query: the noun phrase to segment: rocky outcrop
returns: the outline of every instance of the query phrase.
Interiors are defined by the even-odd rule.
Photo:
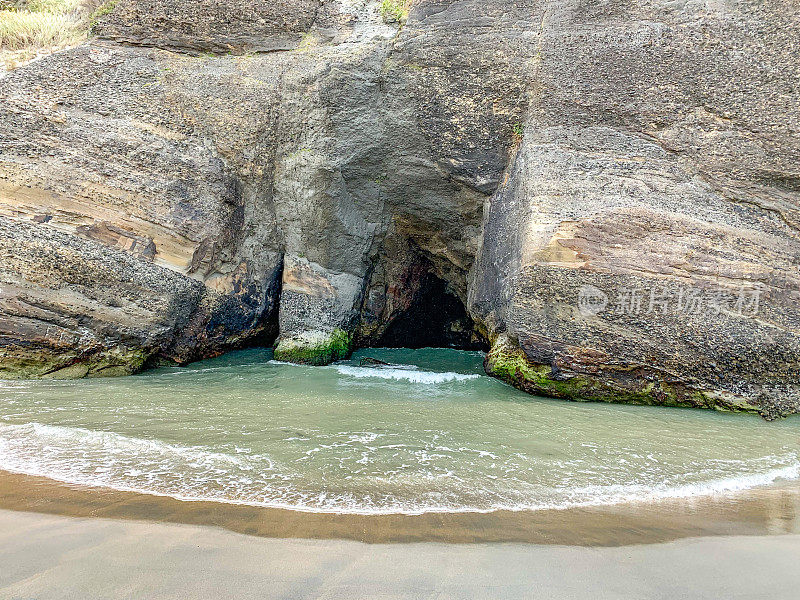
[[[377,1],[327,0],[160,2],[121,0],[98,20],[94,41],[37,61],[0,79],[0,210],[7,244],[20,250],[0,256],[0,296],[6,376],[55,374],[77,376],[134,371],[156,360],[187,362],[244,345],[276,341],[276,357],[317,364],[341,358],[358,345],[441,343],[473,348],[489,342],[487,371],[533,393],[571,399],[696,406],[760,412],[770,417],[800,410],[800,241],[800,138],[798,8],[781,2],[595,2],[417,0],[404,23],[384,23]]]
[[[488,360],[488,370],[534,393],[573,398],[755,410],[770,414],[796,410],[800,352],[798,341],[799,260],[797,167],[800,157],[800,103],[787,92],[800,82],[800,56],[789,40],[798,34],[798,10],[779,3],[738,3],[703,7],[649,3],[637,7],[604,2],[591,8],[553,10],[544,22],[536,93],[520,147],[508,172],[508,181],[490,201],[471,305],[477,317],[502,334]],[[510,368],[518,358],[525,367]]]
[[[197,0],[193,2],[181,0],[111,0],[101,12],[108,12],[96,23],[95,30],[97,37],[125,44],[162,48],[191,54],[214,53],[242,54],[252,52],[265,52],[294,49],[298,46],[304,35],[314,23],[322,3],[318,0],[257,0],[246,2],[235,0]]]

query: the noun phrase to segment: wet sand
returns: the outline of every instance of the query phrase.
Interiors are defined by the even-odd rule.
[[[218,527],[237,533],[263,537],[350,540],[372,544],[430,542],[457,544],[506,543],[549,544],[577,546],[619,546],[660,543],[692,537],[725,536],[758,536],[800,533],[800,484],[763,488],[728,496],[710,496],[658,502],[563,510],[479,513],[363,516],[303,512],[209,502],[188,502],[166,497],[65,484],[48,479],[0,471],[0,509],[77,517],[90,517]]]
[[[800,485],[767,488],[736,495],[586,509],[478,514],[448,514],[364,516],[310,513],[207,502],[186,502],[166,497],[69,485],[42,478],[0,472],[0,599],[203,599],[234,598],[354,600],[511,598],[584,599],[695,599],[725,598],[786,600],[796,598],[800,583]]]
[[[364,544],[356,541],[259,538],[211,527],[119,520],[77,518],[0,510],[0,597],[5,600],[122,599],[315,599],[336,600],[437,599],[519,599],[523,598],[608,600],[615,599],[795,599],[800,588],[800,535],[689,538],[664,544],[611,547],[588,547],[524,544]]]

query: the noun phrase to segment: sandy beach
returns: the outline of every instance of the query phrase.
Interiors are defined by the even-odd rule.
[[[800,581],[800,535],[690,538],[663,544],[611,547],[585,547],[527,544],[366,544],[352,541],[261,538],[239,534],[212,527],[56,516],[1,510],[0,519],[0,596],[3,600],[108,598],[189,599],[237,598],[334,599],[449,599],[482,598],[613,599],[768,598],[775,600],[795,598]]]
[[[255,598],[315,599],[464,598],[628,599],[719,598],[795,598],[800,581],[800,495],[795,487],[767,488],[729,497],[714,496],[680,501],[575,510],[480,514],[364,516],[307,513],[203,502],[187,502],[165,497],[68,485],[42,478],[0,472],[0,600],[119,598],[176,599]]]
[[[754,489],[730,495],[713,495],[659,501],[559,510],[520,511],[497,511],[489,513],[430,513],[419,515],[362,515],[308,512],[213,502],[182,501],[170,497],[67,484],[45,478],[0,471],[0,509],[51,514],[66,516],[149,521],[218,527],[234,532],[263,537],[350,540],[374,544],[428,542],[469,544],[484,543],[521,543],[587,546],[617,546],[660,543],[691,537],[800,534],[800,487],[795,483]]]

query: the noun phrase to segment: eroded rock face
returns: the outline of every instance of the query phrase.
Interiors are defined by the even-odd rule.
[[[277,337],[277,357],[314,363],[335,360],[354,348],[401,337],[410,319],[426,320],[419,298],[433,294],[469,312],[442,323],[459,346],[492,342],[487,370],[528,391],[565,398],[701,406],[782,414],[799,409],[800,187],[798,8],[785,3],[629,2],[418,0],[402,28],[382,21],[376,1],[334,0],[152,2],[122,0],[98,22],[95,41],[32,63],[0,79],[0,210],[6,244],[25,250],[0,256],[0,295],[6,375],[83,375],[134,371],[158,357],[184,362]]]
[[[0,227],[3,262],[3,280],[0,291],[3,312],[0,321],[0,333],[3,349],[0,372],[4,376],[64,376],[105,375],[136,372],[161,347],[166,348],[189,323],[204,297],[205,289],[201,283],[157,267],[123,251],[109,248],[98,242],[29,223],[1,218]]]
[[[248,52],[263,52],[294,49],[314,22],[322,3],[318,0],[259,0],[244,2],[237,0],[198,0],[191,2],[180,0],[117,0],[108,14],[101,18],[95,28],[98,37],[132,45],[149,46],[197,54],[205,52],[242,54]]]
[[[796,94],[800,57],[788,40],[798,34],[798,11],[782,3],[675,4],[652,2],[634,5],[612,2],[579,9],[565,5],[549,13],[544,23],[536,92],[522,142],[509,171],[509,181],[491,199],[470,303],[475,314],[500,334],[487,368],[529,391],[570,398],[736,408],[772,414],[797,410],[800,361],[797,328],[800,293],[797,165],[800,158],[800,107]]]

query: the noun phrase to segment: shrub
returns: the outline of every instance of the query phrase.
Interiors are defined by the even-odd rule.
[[[414,0],[382,0],[379,9],[381,15],[386,22],[397,22],[402,23],[407,19],[409,11]]]

